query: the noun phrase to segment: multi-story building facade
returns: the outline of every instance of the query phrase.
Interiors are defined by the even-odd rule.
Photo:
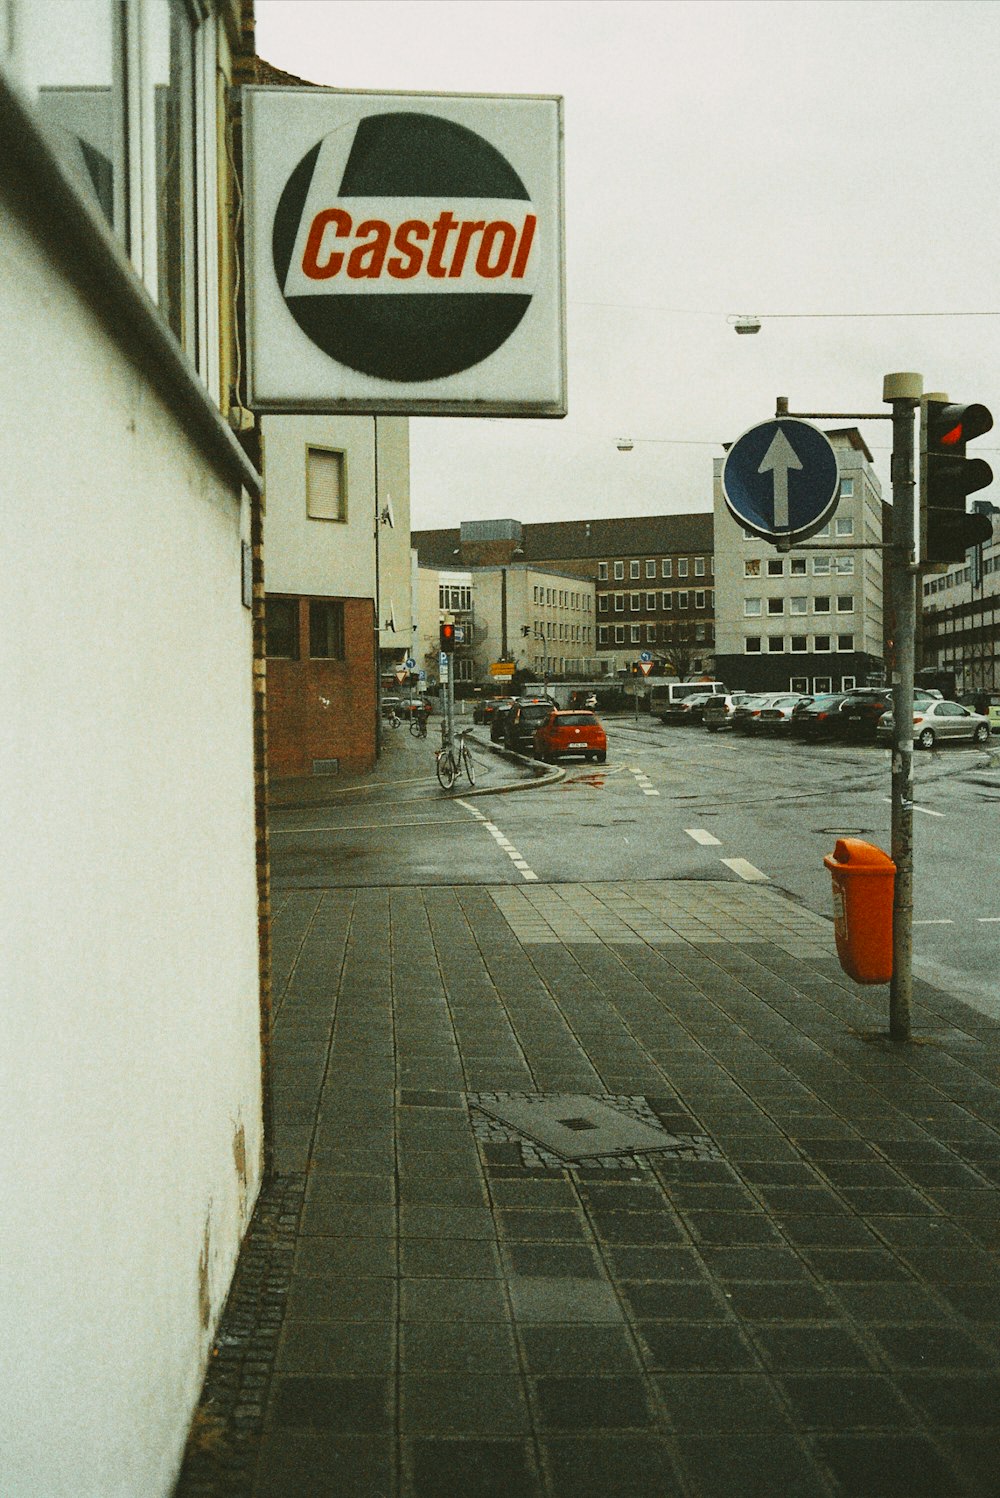
[[[400,417],[274,415],[263,419],[267,505],[264,520],[267,636],[268,756],[272,774],[286,776],[370,768],[378,745],[378,682],[381,674],[407,658],[413,645],[409,527],[409,444],[407,419]]]
[[[726,507],[721,484],[722,459],[715,460],[715,566],[717,633],[715,671],[730,687],[759,691],[833,692],[883,678],[883,550],[885,509],[871,454],[858,430],[851,428],[826,433],[836,451],[840,476],[840,498],[832,520],[803,547],[784,553],[743,531]]]
[[[546,655],[566,659],[569,652],[548,647],[586,645],[574,632],[586,629],[586,620],[547,614],[546,609],[574,608],[572,603],[549,602],[577,592],[564,580],[576,578],[590,582],[594,589],[593,649],[580,652],[593,659],[584,668],[587,674],[615,674],[648,650],[660,670],[684,676],[711,667],[715,641],[713,536],[712,515],[707,513],[527,524],[511,521],[465,523],[458,529],[414,533],[413,542],[423,564],[513,564],[546,569],[563,576],[563,583],[536,581],[526,585],[546,592],[541,604],[533,591],[525,603],[540,610],[529,620],[537,646],[531,668],[544,671]]]
[[[924,578],[922,585],[922,666],[954,673],[958,692],[1000,691],[1000,536],[995,534],[993,540],[970,550],[963,564],[950,566],[946,573]],[[980,502],[977,507],[984,513],[998,514],[990,504]]]
[[[602,670],[595,653],[594,587],[588,581],[575,575],[517,563],[507,566],[479,567],[464,571],[422,569],[420,647],[430,681],[437,675],[438,623],[445,613],[451,614],[464,635],[456,647],[453,666],[456,683],[490,684],[494,679],[491,666],[504,661],[541,677],[586,679]]]

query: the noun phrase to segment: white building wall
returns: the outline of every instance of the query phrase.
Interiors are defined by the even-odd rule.
[[[122,349],[126,317],[93,312],[43,241],[7,200],[0,195],[0,409],[2,660],[3,681],[0,897],[0,1121],[4,1223],[0,1281],[0,1494],[13,1498],[157,1498],[173,1488],[217,1321],[259,1187],[262,1149],[250,610],[243,605],[241,543],[250,538],[245,496],[191,435],[187,419]]]

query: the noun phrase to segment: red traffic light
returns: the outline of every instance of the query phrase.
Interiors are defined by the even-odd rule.
[[[966,496],[988,486],[993,480],[992,468],[983,459],[967,457],[967,443],[993,429],[992,413],[982,403],[965,404],[931,400],[926,403],[924,419],[924,447],[921,501],[922,558],[929,563],[942,564],[962,561],[970,548],[989,539],[993,528],[985,516],[967,514]]]
[[[949,454],[964,454],[966,444],[991,430],[993,426],[992,413],[984,405],[977,403],[964,404],[936,401],[928,401],[926,411],[927,452],[933,452],[941,450]]]
[[[454,653],[455,645],[455,627],[454,623],[442,622],[440,626],[440,651],[450,654]]]

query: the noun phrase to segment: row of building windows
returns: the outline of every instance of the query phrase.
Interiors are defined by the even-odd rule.
[[[308,600],[308,659],[345,660],[344,604],[338,600]],[[267,598],[265,603],[266,653],[269,658],[298,660],[303,656],[300,622],[301,618],[298,598]]]
[[[932,596],[953,586],[973,581],[973,569],[967,565],[955,571],[933,578],[924,584],[923,591],[925,597]],[[989,575],[1000,570],[1000,556],[985,558],[982,563],[982,575]]]
[[[854,612],[856,598],[852,595],[838,595],[834,598],[828,595],[816,595],[812,600],[812,614],[827,614],[832,612],[845,613]],[[763,599],[759,597],[747,597],[744,601],[744,615],[748,617],[760,617],[765,611],[769,616],[782,615],[785,611],[786,598],[780,597]],[[805,596],[792,596],[787,600],[789,613],[793,615],[806,615],[809,611],[809,599]]]
[[[570,623],[558,623],[554,621],[536,621],[532,631],[535,638],[551,639],[569,642],[592,643],[592,626]],[[523,633],[529,633],[529,626],[524,626]]]
[[[673,626],[649,624],[643,625],[633,624],[629,626],[598,626],[598,646],[628,643],[655,643],[659,640],[665,643],[675,642],[678,636],[687,638],[689,634],[689,627],[683,623],[678,629]],[[704,623],[698,623],[693,626],[693,637],[700,641],[712,640],[711,628]]]
[[[790,653],[807,653],[811,648],[813,652],[824,653],[835,651],[853,651],[855,647],[853,633],[846,633],[835,636],[825,635],[806,636],[802,635],[790,637]],[[786,649],[786,636],[747,636],[745,640],[745,654],[767,653],[784,653]]]
[[[598,595],[598,613],[625,612],[625,599],[628,595],[630,612],[652,612],[657,610],[657,593],[649,592],[644,595],[637,593],[627,595],[620,593]],[[714,605],[714,595],[712,591],[695,590],[692,595],[687,589],[674,592],[664,592],[659,595],[661,610],[668,612],[673,611],[675,598],[678,611],[690,608],[690,600],[693,595],[693,607],[697,609],[711,609]],[[613,610],[608,604],[613,598]],[[643,595],[646,603],[643,608]]]
[[[689,563],[693,560],[693,576],[700,577],[714,574],[714,557],[696,556],[692,559],[664,557],[659,559],[631,560],[627,563],[629,580],[637,580],[643,576],[647,579],[657,578],[658,573],[664,579],[674,577],[674,566],[676,560],[676,577],[681,578],[689,577]],[[598,580],[608,580],[610,575],[615,581],[624,580],[626,563],[622,561],[607,562],[602,560],[598,565]],[[612,570],[609,575],[609,566]]]
[[[591,611],[590,593],[586,593],[542,586],[533,586],[533,600],[536,605],[543,605],[557,607],[566,607],[587,612]]]
[[[855,571],[855,558],[851,555],[830,557],[818,555],[812,558],[812,575],[817,576],[829,576],[831,572],[841,575],[853,575]],[[777,577],[785,575],[785,559],[769,559],[765,562],[758,559],[744,559],[744,578]],[[808,558],[790,558],[788,562],[789,576],[806,576],[808,571]]]

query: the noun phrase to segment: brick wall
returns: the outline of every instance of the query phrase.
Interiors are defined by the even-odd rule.
[[[313,760],[339,759],[342,770],[366,770],[374,766],[376,697],[373,638],[374,620],[372,599],[344,599],[344,660],[309,659],[309,598],[298,599],[299,660],[269,658],[267,662],[268,756],[269,771],[275,778],[313,774]]]

